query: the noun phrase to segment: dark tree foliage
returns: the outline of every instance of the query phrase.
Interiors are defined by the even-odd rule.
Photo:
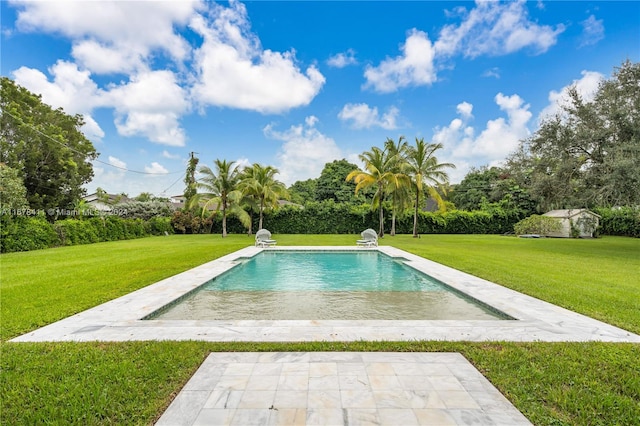
[[[311,202],[318,202],[328,200],[332,200],[337,203],[361,204],[366,203],[367,198],[372,196],[372,189],[365,189],[356,194],[355,191],[355,184],[351,181],[345,181],[346,176],[359,166],[348,162],[345,158],[325,164],[320,176],[318,178],[295,182],[289,189],[292,201],[299,204],[305,204]]]
[[[495,202],[500,200],[492,194],[494,185],[498,180],[502,172],[499,168],[495,167],[489,168],[485,166],[480,168],[472,168],[462,181],[456,186],[451,196],[451,200],[459,210],[464,210],[471,211],[480,209],[483,201]]]
[[[499,203],[506,208],[520,211],[526,214],[533,213],[535,209],[535,204],[531,199],[526,188],[521,186],[508,168],[490,167],[485,166],[478,168],[473,168],[465,177],[460,184],[456,185],[455,189],[451,195],[451,200],[458,209],[470,211],[483,210],[487,204]]]
[[[320,176],[316,181],[316,201],[322,201],[332,199],[337,203],[344,202],[350,203],[355,202],[363,202],[364,200],[355,195],[355,188],[356,184],[350,181],[345,181],[346,176],[352,171],[358,167],[354,164],[350,163],[345,159],[341,159],[325,164]]]
[[[510,159],[510,163],[543,211],[555,208],[568,208],[640,204],[640,64],[627,61],[615,70],[611,78],[601,83],[592,101],[585,101],[574,87],[569,91],[570,101],[556,116],[546,119],[532,137],[525,141],[518,154]]]
[[[91,181],[93,174],[91,161],[98,157],[93,145],[79,130],[84,123],[81,115],[70,116],[61,109],[54,109],[43,103],[40,97],[17,85],[10,79],[2,76],[1,81],[0,114],[0,162],[18,171],[27,191],[26,197],[31,209],[68,208],[86,192],[81,186]]]
[[[291,201],[295,203],[303,205],[306,203],[311,202],[316,200],[316,193],[317,179],[308,179],[304,181],[297,181],[288,188],[291,197]]]

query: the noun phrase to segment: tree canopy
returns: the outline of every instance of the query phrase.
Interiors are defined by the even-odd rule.
[[[509,165],[520,178],[521,184],[528,187],[532,197],[542,211],[557,208],[567,208],[640,204],[640,64],[627,61],[614,71],[612,78],[601,82],[592,101],[585,100],[574,86],[569,91],[569,102],[561,106],[560,112],[542,122],[539,128],[530,138],[523,142],[521,149],[510,158]]]
[[[0,162],[16,170],[26,189],[26,197],[31,209],[65,208],[70,206],[85,193],[82,185],[91,181],[94,173],[91,161],[98,157],[94,147],[79,129],[84,123],[81,115],[68,115],[61,109],[54,109],[42,102],[41,97],[16,84],[8,78],[1,77],[0,113]]]
[[[0,210],[0,214],[7,214],[6,210],[10,210],[23,209],[28,207],[26,196],[26,190],[17,170],[11,168],[4,164],[0,163]]]

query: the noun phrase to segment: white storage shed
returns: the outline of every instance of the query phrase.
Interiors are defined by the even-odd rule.
[[[572,237],[591,238],[599,224],[600,216],[587,209],[564,209],[560,210],[552,210],[543,215],[559,220],[561,224],[560,232],[550,233],[547,237],[563,237],[568,238]]]

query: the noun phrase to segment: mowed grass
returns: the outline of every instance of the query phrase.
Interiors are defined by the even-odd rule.
[[[173,236],[0,255],[0,323],[1,327],[0,424],[151,424],[155,421],[210,351],[449,351],[462,353],[535,424],[612,425],[640,425],[640,345],[607,343],[407,342],[221,343],[191,342],[59,343],[14,344],[6,340],[254,243],[251,237],[236,235],[223,239],[216,235]],[[404,235],[384,238],[380,243],[397,247],[633,331],[640,332],[640,240],[608,237],[596,240],[530,240],[493,236],[423,236],[419,240]],[[355,235],[275,235],[279,245],[355,245]]]
[[[1,312],[2,324],[0,337],[4,340],[24,333],[113,299],[251,244],[254,240],[247,236],[234,236],[223,241],[220,236],[205,235],[183,236],[174,235],[166,237],[158,237],[66,247],[28,252],[4,254],[0,256],[0,275],[2,279],[0,290],[2,298]]]

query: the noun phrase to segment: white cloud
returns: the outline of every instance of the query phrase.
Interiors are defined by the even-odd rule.
[[[574,86],[584,101],[588,102],[592,101],[601,82],[606,77],[598,72],[582,70],[582,78],[575,80],[570,84],[564,87],[559,91],[550,91],[548,97],[550,104],[543,109],[537,119],[541,121],[548,117],[553,116],[561,112],[561,106],[565,105],[569,105],[570,98],[568,92]]]
[[[119,86],[112,87],[108,93],[107,98],[116,111],[116,126],[119,133],[125,136],[141,135],[147,137],[150,141],[171,146],[184,146],[186,138],[184,130],[179,126],[179,119],[181,115],[188,111],[189,107],[184,89],[177,82],[175,76],[171,71],[151,71],[132,76],[130,82]]]
[[[437,79],[433,61],[435,53],[433,46],[427,34],[414,28],[409,33],[404,44],[400,48],[403,53],[395,58],[387,58],[375,67],[367,66],[364,75],[367,80],[363,88],[370,88],[381,93],[389,93],[405,87],[413,86],[430,85]]]
[[[457,25],[453,24],[445,26],[440,32],[439,37],[434,46],[438,55],[449,56],[462,52],[465,56],[473,58],[482,55],[503,55],[528,47],[536,53],[543,53],[556,43],[557,36],[564,31],[564,27],[561,23],[555,28],[545,25],[539,25],[529,19],[525,0],[512,1],[504,3],[492,1],[483,1],[477,0],[475,8],[469,11],[462,7],[455,9],[462,17],[462,22]]]
[[[517,95],[508,96],[498,93],[495,98],[496,104],[508,115],[506,120],[502,117],[487,122],[487,126],[475,141],[472,150],[472,154],[485,157],[492,161],[500,161],[506,158],[506,156],[517,148],[519,141],[528,137],[530,133],[526,126],[532,115],[527,104]]]
[[[484,77],[492,77],[498,79],[501,77],[499,68],[495,67],[492,68],[487,70],[481,75]]]
[[[132,76],[129,82],[121,85],[111,85],[106,89],[100,89],[92,79],[89,70],[80,70],[76,64],[64,61],[59,61],[48,70],[54,81],[49,81],[48,77],[39,70],[23,67],[13,72],[16,83],[35,93],[41,94],[44,102],[56,108],[60,107],[70,114],[83,114],[86,123],[82,130],[91,140],[99,140],[104,136],[104,132],[92,116],[93,109],[101,107],[114,108],[116,113],[115,125],[120,135],[127,136],[146,136],[150,141],[173,146],[184,146],[186,137],[184,131],[179,124],[179,117],[189,110],[187,95],[177,82],[174,74],[170,71],[149,71]]]
[[[163,150],[162,152],[162,156],[165,158],[175,160],[179,159],[182,157],[178,154],[172,154],[166,150]]]
[[[580,46],[581,47],[595,44],[604,38],[604,29],[603,20],[596,19],[594,15],[590,15],[588,18],[580,23],[583,28],[583,32],[581,37]]]
[[[94,40],[84,40],[74,43],[72,50],[72,55],[78,63],[98,74],[121,73],[128,73],[133,72],[138,69],[144,69],[146,68],[143,56],[140,52],[135,52],[130,49],[123,50],[117,47],[104,45]]]
[[[174,26],[186,25],[191,16],[200,6],[200,2],[195,0],[174,2],[167,1],[159,2],[79,1],[37,2],[13,2],[19,9],[16,25],[20,31],[43,32],[61,34],[73,40],[73,54],[79,63],[96,73],[125,72],[144,66],[144,60],[152,51],[159,51],[167,54],[175,60],[184,60],[188,55],[190,50],[187,42],[174,31]]]
[[[354,65],[358,63],[355,57],[355,52],[353,49],[349,49],[345,52],[342,52],[330,57],[327,61],[327,65],[338,68],[343,68],[349,65]]]
[[[82,114],[86,123],[81,130],[90,140],[99,141],[104,137],[104,132],[91,115],[92,109],[103,105],[103,93],[91,78],[89,71],[80,71],[75,64],[60,60],[47,70],[54,77],[51,83],[45,74],[38,70],[25,67],[21,67],[13,72],[16,83],[35,93],[42,95],[43,102],[55,108],[61,108],[68,114]]]
[[[167,174],[169,173],[167,169],[163,166],[157,162],[152,162],[150,167],[145,165],[144,170],[147,173],[153,175],[160,175]]]
[[[343,154],[333,139],[323,134],[315,128],[316,120],[306,120],[305,125],[295,125],[284,131],[273,130],[273,125],[268,125],[262,130],[266,137],[284,142],[278,155],[279,162],[278,167],[280,171],[279,179],[286,184],[289,185],[299,180],[304,180],[318,177],[326,163],[334,160],[343,158]]]
[[[457,105],[456,109],[458,113],[466,119],[473,117],[472,113],[473,109],[473,105],[465,101]]]
[[[520,141],[528,137],[530,133],[527,125],[532,115],[527,104],[517,95],[508,96],[498,93],[494,100],[507,117],[501,117],[488,121],[485,128],[476,137],[476,129],[467,122],[471,117],[472,105],[466,102],[457,105],[457,111],[460,117],[452,120],[447,127],[437,127],[434,131],[433,143],[443,143],[446,155],[441,159],[456,164],[457,169],[450,174],[452,182],[458,181],[465,176],[472,164],[483,162],[490,165],[498,165],[512,152],[516,149]]]
[[[447,16],[451,18],[461,17],[461,23],[447,25],[442,28],[435,43],[431,42],[427,34],[414,28],[409,33],[404,44],[400,47],[402,54],[394,58],[388,57],[377,66],[367,66],[364,75],[366,81],[362,88],[370,88],[381,93],[389,93],[405,87],[432,85],[437,79],[437,63],[460,53],[471,59],[481,55],[497,56],[507,54],[527,48],[537,54],[543,53],[556,43],[558,35],[564,31],[564,27],[561,23],[554,28],[547,25],[539,25],[529,19],[526,0],[505,2],[477,0],[474,8],[469,11],[464,7],[457,7],[452,11],[446,11]],[[498,69],[487,70],[483,75],[499,78]]]
[[[122,170],[126,169],[127,165],[125,162],[115,157],[111,156],[109,156],[108,159],[109,164],[110,164],[115,167]]]
[[[338,115],[339,119],[345,122],[351,122],[351,128],[360,129],[375,127],[380,127],[388,130],[392,130],[397,128],[396,120],[399,114],[398,108],[392,106],[381,117],[376,106],[372,108],[366,103],[352,104],[350,103],[345,105]]]
[[[244,157],[240,157],[242,158],[238,158],[235,162],[235,166],[240,170],[245,169],[243,168],[247,167],[251,166],[251,163],[248,158]]]
[[[294,50],[282,53],[262,49],[256,35],[250,32],[250,25],[244,5],[233,1],[228,8],[218,5],[212,6],[210,14],[214,21],[206,20],[200,15],[194,17],[189,26],[204,39],[202,46],[195,52],[195,66],[198,72],[197,79],[193,92],[194,97],[204,104],[258,111],[262,113],[277,113],[301,106],[308,105],[319,92],[325,81],[324,76],[312,65],[302,72],[296,63]]]

